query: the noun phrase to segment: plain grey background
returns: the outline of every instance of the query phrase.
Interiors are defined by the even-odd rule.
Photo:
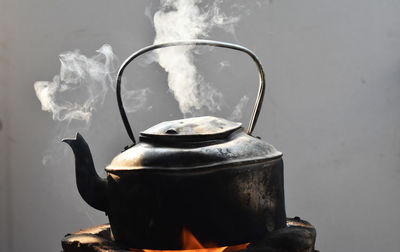
[[[268,90],[256,133],[284,153],[286,202],[288,216],[300,216],[317,227],[317,248],[324,252],[335,251],[400,251],[399,217],[400,195],[400,2],[396,0],[335,0],[306,0],[302,1],[272,0],[261,2],[261,7],[251,9],[251,13],[243,16],[236,30],[237,41],[229,34],[221,32],[212,33],[210,38],[240,43],[254,51],[264,64],[268,79]],[[74,179],[73,157],[68,148],[58,142],[59,138],[71,136],[73,130],[65,130],[50,119],[50,114],[42,111],[33,89],[33,83],[38,80],[50,80],[59,70],[58,53],[79,48],[83,54],[93,55],[103,43],[110,43],[121,60],[137,49],[152,43],[154,36],[152,24],[144,13],[145,8],[157,9],[158,2],[126,0],[107,1],[17,0],[0,0],[0,251],[61,251],[60,241],[63,235],[88,226],[105,223],[106,217],[84,203],[77,192]],[[104,108],[95,113],[91,127],[83,134],[91,146],[99,173],[104,176],[103,167],[127,144],[128,140],[117,113],[114,97],[111,93]],[[226,72],[214,73],[215,79],[237,85],[239,89],[230,88],[230,95],[239,97],[257,81],[253,65],[238,56],[240,60]],[[135,114],[137,131],[179,114],[173,101],[167,101],[166,112],[151,111]],[[165,75],[156,65],[152,68],[132,68],[142,86],[146,86],[150,78],[165,84]],[[165,86],[153,93],[158,100],[172,99]],[[44,166],[41,159],[47,155],[48,161]]]

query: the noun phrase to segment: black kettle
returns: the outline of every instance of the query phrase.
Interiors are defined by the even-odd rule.
[[[121,115],[128,134],[133,142],[132,146],[116,156],[106,168],[107,179],[100,178],[96,173],[88,144],[78,132],[74,139],[63,139],[73,150],[75,157],[77,186],[80,194],[89,205],[106,213],[109,219],[113,236],[116,241],[132,248],[163,249],[180,249],[182,228],[188,229],[203,243],[211,242],[220,246],[234,245],[255,241],[267,233],[286,226],[286,219],[284,198],[282,153],[278,151],[271,145],[251,135],[259,114],[264,94],[264,72],[258,59],[249,49],[235,44],[205,40],[192,40],[166,43],[148,46],[131,55],[119,69],[117,83],[117,99]],[[246,132],[240,123],[209,116],[162,122],[140,133],[139,142],[136,142],[123,106],[121,96],[121,77],[126,66],[138,56],[152,50],[170,46],[182,46],[185,45],[202,45],[229,48],[247,53],[255,62],[259,71],[260,85],[250,124]]]

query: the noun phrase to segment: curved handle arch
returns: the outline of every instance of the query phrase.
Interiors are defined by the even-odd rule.
[[[151,45],[143,48],[135,52],[128,57],[122,64],[118,71],[116,89],[117,101],[121,116],[125,127],[128,134],[134,145],[137,144],[124,108],[121,95],[121,88],[122,76],[126,67],[137,57],[150,51],[162,48],[174,46],[197,45],[208,46],[212,46],[232,49],[243,52],[250,56],[255,63],[258,69],[259,75],[259,86],[258,93],[253,110],[251,118],[249,124],[247,132],[250,135],[253,131],[259,115],[261,109],[264,96],[265,92],[265,74],[262,66],[256,55],[252,51],[245,47],[235,44],[223,42],[208,40],[186,40],[182,41],[176,41]]]

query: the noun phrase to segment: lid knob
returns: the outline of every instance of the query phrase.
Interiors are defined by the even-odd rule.
[[[168,134],[178,134],[178,132],[174,129],[169,129],[165,132]]]

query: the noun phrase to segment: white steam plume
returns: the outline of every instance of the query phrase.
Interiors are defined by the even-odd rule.
[[[144,107],[145,104],[147,100],[147,95],[152,91],[148,88],[143,88],[145,89],[135,90],[130,90],[124,91],[123,95],[122,93],[122,98],[125,110],[129,113],[135,112]],[[153,107],[149,106],[148,105],[147,110],[149,110]]]
[[[113,52],[111,46],[106,44],[101,47],[93,57],[88,57],[79,53],[79,51],[67,52],[60,55],[61,66],[60,74],[55,76],[52,81],[39,81],[34,84],[36,94],[42,105],[43,110],[51,112],[54,120],[70,122],[73,120],[82,121],[88,126],[94,110],[103,103],[108,91],[113,88],[118,62],[117,58]],[[154,14],[153,21],[156,33],[154,43],[159,43],[180,40],[187,40],[207,37],[212,28],[217,27],[235,35],[234,30],[235,25],[240,19],[239,14],[230,16],[223,13],[220,8],[224,1],[218,0],[210,2],[201,0],[160,0],[161,8]],[[203,79],[193,62],[193,46],[182,46],[156,50],[155,58],[168,74],[168,85],[179,104],[179,108],[184,115],[194,115],[204,108],[213,111],[220,110],[223,103],[222,94]],[[134,112],[144,107],[150,90],[147,88],[139,90],[126,91],[122,86],[124,106],[127,112]],[[244,5],[229,2],[231,10],[236,13],[244,13]],[[150,7],[145,10],[145,16],[150,16]],[[224,62],[220,70],[229,65]]]
[[[110,45],[106,44],[96,51],[98,54],[89,58],[79,53],[79,51],[67,52],[60,55],[61,68],[60,69],[60,74],[55,76],[52,81],[37,81],[34,85],[35,92],[42,105],[42,110],[51,112],[54,120],[71,122],[71,120],[83,121],[88,127],[93,112],[99,104],[103,103],[108,91],[113,88],[113,84],[119,62]],[[134,112],[144,106],[149,89],[138,90],[126,91],[123,98],[125,107],[128,112]]]
[[[156,33],[154,44],[179,40],[188,40],[206,37],[211,29],[215,26],[221,27],[233,33],[233,27],[236,22],[239,21],[239,17],[229,17],[225,15],[220,11],[219,6],[222,2],[222,0],[215,1],[211,4],[203,4],[203,0],[161,0],[161,9],[154,14],[154,25]],[[161,67],[163,67],[168,74],[168,84],[170,89],[178,102],[180,110],[184,115],[193,114],[204,107],[211,111],[221,110],[222,94],[207,83],[205,83],[203,79],[199,74],[193,60],[193,46],[179,46],[161,49],[156,51],[157,60]],[[202,3],[204,8],[199,8]]]
[[[242,117],[242,112],[244,107],[248,104],[249,100],[248,95],[247,97],[246,95],[242,97],[239,102],[235,107],[230,117],[229,116],[229,120],[235,121],[239,121]]]

